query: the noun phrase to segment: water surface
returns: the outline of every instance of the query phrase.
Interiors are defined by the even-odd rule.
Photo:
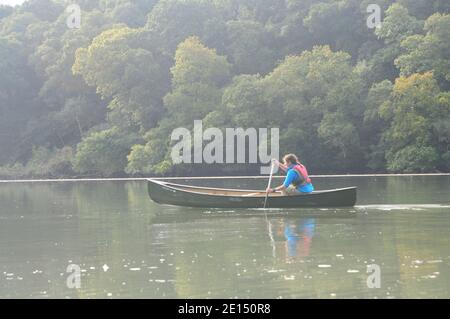
[[[243,210],[193,209],[157,205],[148,199],[145,182],[113,182],[0,183],[0,298],[322,298],[450,298],[450,176],[416,176],[411,177],[361,177],[317,178],[313,181],[319,189],[358,185],[358,203],[354,209]],[[241,181],[210,181],[202,183],[217,186],[263,188],[265,181]],[[71,263],[81,267],[81,288],[72,290],[67,285],[67,268]],[[367,284],[367,266],[373,264],[380,266],[380,288],[369,288]]]

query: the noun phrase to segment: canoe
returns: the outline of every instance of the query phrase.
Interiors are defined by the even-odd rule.
[[[159,204],[163,204],[188,207],[215,208],[263,208],[266,192],[259,190],[249,190],[229,189],[202,187],[175,184],[158,180],[148,179],[148,194],[153,201]],[[342,207],[351,207],[355,205],[357,189],[356,187],[350,187],[341,189],[323,190],[315,191],[309,194],[302,194],[290,196],[285,196],[280,193],[276,193],[270,194],[267,203],[267,208],[319,208]]]

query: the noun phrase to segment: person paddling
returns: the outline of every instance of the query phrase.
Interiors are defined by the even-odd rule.
[[[294,195],[302,193],[310,193],[314,191],[314,187],[311,180],[308,175],[308,172],[305,166],[301,164],[296,155],[292,154],[284,155],[283,163],[278,162],[280,161],[275,160],[275,164],[280,168],[287,174],[283,184],[280,186],[273,189],[268,187],[267,192],[272,193],[280,191],[285,195]]]

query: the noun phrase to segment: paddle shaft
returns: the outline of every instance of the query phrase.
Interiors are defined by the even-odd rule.
[[[274,162],[272,161],[271,169],[268,183],[268,188],[267,186],[268,190],[271,186],[272,179],[274,170],[274,166],[275,166]],[[266,207],[268,198],[269,194],[269,193],[270,192],[266,191],[266,195],[264,203],[264,210]]]

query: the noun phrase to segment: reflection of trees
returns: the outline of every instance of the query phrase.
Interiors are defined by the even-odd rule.
[[[189,228],[199,226],[188,223],[180,227],[174,227],[173,232],[176,239],[174,243],[176,274],[176,284],[177,296],[181,298],[224,297],[245,296],[249,294],[246,290],[251,290],[253,296],[266,296],[267,291],[257,289],[263,279],[265,261],[272,258],[270,245],[267,238],[267,233],[261,230],[265,229],[264,220],[252,218],[226,218],[222,219],[207,220],[208,224],[207,233],[189,232]]]
[[[388,291],[392,297],[447,297],[450,290],[448,278],[448,223],[442,222],[448,213],[448,208],[425,211],[406,210],[387,212],[367,208],[348,218],[341,216],[329,217],[335,212],[323,211],[324,216],[314,216],[314,233],[308,235],[308,218],[287,216],[264,217],[260,215],[245,217],[239,215],[187,217],[199,210],[160,206],[148,200],[145,183],[106,182],[96,183],[73,183],[0,184],[1,219],[0,224],[0,272],[8,271],[22,277],[23,281],[11,280],[0,286],[0,296],[25,297],[37,297],[42,290],[52,297],[70,296],[75,298],[105,297],[109,291],[116,297],[138,296],[151,298],[174,297],[235,297],[273,298],[281,295],[285,297],[311,297],[330,298],[332,292],[338,297],[387,297]],[[442,193],[449,187],[449,178],[421,178],[392,177],[369,182],[364,179],[360,182],[362,194],[380,194],[383,200],[401,203],[443,201]],[[67,290],[65,270],[70,261],[79,265],[87,271],[82,276],[81,290]],[[372,262],[381,266],[382,289],[367,289],[366,284],[366,266]],[[159,222],[155,214],[159,212],[175,216]],[[100,268],[106,262],[111,269],[105,273]],[[32,275],[33,270],[43,270],[42,274]],[[420,184],[429,188],[426,192],[420,189]],[[140,271],[129,271],[134,267],[140,267]],[[443,262],[428,263],[435,259]],[[331,268],[318,268],[324,264]],[[356,269],[359,273],[347,273]],[[167,282],[156,282],[159,278]]]
[[[105,182],[99,188],[97,183],[89,184],[80,184],[76,191],[78,207],[80,214],[80,229],[79,238],[89,238],[83,245],[91,248],[83,258],[100,266],[107,261],[111,269],[108,274],[100,272],[100,276],[91,277],[88,287],[97,291],[111,291],[126,296],[139,296],[153,298],[159,298],[174,295],[170,283],[160,284],[150,280],[172,278],[171,269],[159,264],[159,259],[167,254],[167,247],[163,245],[154,245],[157,240],[158,232],[150,231],[148,227],[154,214],[155,206],[148,199],[145,183]],[[160,266],[150,274],[148,267]],[[130,272],[129,268],[140,268],[140,271]],[[93,239],[97,243],[90,243]]]
[[[416,298],[420,296],[425,298],[432,297],[447,298],[450,291],[450,282],[448,279],[448,272],[445,259],[448,257],[448,226],[440,224],[439,220],[430,218],[425,214],[410,214],[400,215],[395,217],[393,237],[395,237],[395,246],[397,254],[399,269],[399,280],[402,287],[401,291],[403,298]],[[434,213],[448,214],[448,212],[443,209]]]
[[[166,254],[165,246],[153,247],[155,234],[147,230],[155,208],[148,198],[145,183],[95,182],[78,183],[58,183],[10,184],[0,185],[0,200],[4,209],[8,214],[8,219],[0,224],[2,242],[8,244],[3,255],[5,259],[2,263],[18,275],[22,275],[24,281],[16,283],[17,287],[9,287],[9,293],[0,288],[0,295],[15,293],[19,296],[38,296],[39,291],[46,291],[49,296],[54,297],[68,296],[77,298],[92,297],[106,297],[109,291],[115,296],[141,295],[155,298],[173,294],[169,284],[162,285],[149,282],[148,266],[155,265],[160,255]],[[79,264],[83,270],[81,290],[71,290],[66,287],[66,268],[71,263]],[[157,276],[161,278],[172,278],[171,269],[160,267]],[[106,263],[111,268],[106,274],[100,267]],[[43,270],[42,275],[32,275],[33,270]],[[139,267],[142,271],[132,272],[128,271],[133,267]]]

